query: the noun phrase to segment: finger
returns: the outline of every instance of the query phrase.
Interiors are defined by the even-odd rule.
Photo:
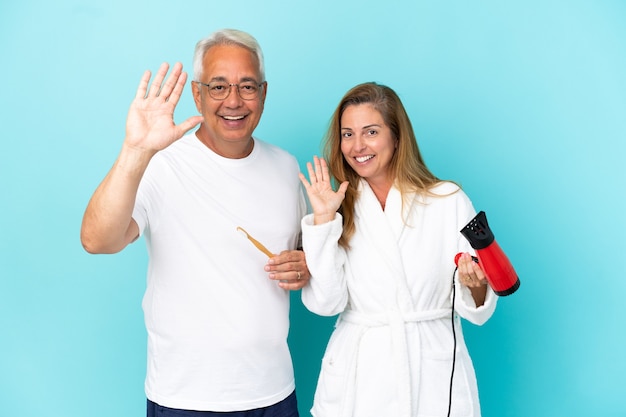
[[[303,275],[302,279],[298,280],[281,280],[278,284],[281,288],[289,290],[298,290],[302,288],[308,284],[309,280],[309,278],[305,278]]]
[[[320,159],[316,156],[314,158],[315,169],[315,173],[318,180],[319,181],[323,181],[324,179],[323,171],[322,171]]]
[[[458,261],[457,265],[458,269],[459,277],[465,279],[467,276],[467,264],[463,257],[464,256],[461,256]]]
[[[464,285],[471,288],[473,280],[472,279],[469,275],[462,275],[459,280]]]
[[[349,183],[348,181],[344,181],[337,190],[337,193],[341,195],[345,198],[345,194],[349,185]]]
[[[182,63],[176,62],[172,70],[161,90],[159,94],[162,97],[167,100],[173,99],[175,104],[177,102],[175,93],[177,89],[182,92],[182,88],[187,78],[187,74],[182,71]],[[182,81],[182,87],[180,84]]]
[[[163,81],[167,72],[169,68],[169,63],[163,63],[160,67],[156,74],[148,93],[148,96],[155,97],[159,96],[159,92],[160,92]]]
[[[279,280],[297,280],[298,276],[298,270],[300,273],[300,279],[304,279],[310,277],[303,252],[296,250],[288,250],[276,255],[269,259],[265,267],[265,271],[269,272],[270,279]]]
[[[282,288],[286,290],[294,291],[302,289],[307,283],[306,281],[302,280],[301,281],[289,282],[279,282],[278,285]]]
[[[472,274],[474,265],[473,266],[474,263],[471,257],[468,253],[463,253],[461,257],[459,258],[458,262],[459,272],[460,272],[464,275],[468,276],[468,275]]]
[[[192,116],[178,125],[176,127],[178,136],[181,137],[189,130],[203,121],[203,117],[201,116]]]
[[[480,267],[475,264],[472,261],[470,264],[469,270],[470,268],[470,275],[474,276],[478,279],[480,279],[483,277],[483,273]]]
[[[168,98],[168,100],[172,101],[175,106],[178,102],[183,93],[186,82],[188,78],[188,74],[186,72],[182,72],[178,78],[174,89]]]
[[[329,169],[327,163],[324,158],[320,158],[320,166],[321,164],[323,178],[327,178],[326,179],[330,178],[329,173]]]
[[[279,254],[272,257],[272,264],[276,266],[280,265],[282,271],[289,271],[298,270],[298,267],[302,266],[304,257],[302,251],[296,250],[283,250]]]
[[[309,192],[310,184],[306,178],[305,175],[300,172],[298,175],[301,182],[305,188],[306,191]]]
[[[150,78],[151,78],[151,71],[147,70],[148,71],[145,71],[140,81],[137,91],[136,95],[136,99],[144,99],[146,96],[146,94]]]
[[[315,183],[317,179],[315,173],[313,169],[313,164],[312,166],[311,162],[307,162],[307,169],[311,183],[311,184]]]
[[[485,279],[485,274],[480,264],[481,263],[475,262],[468,254],[468,263],[467,261],[468,269],[468,274],[475,276],[477,280],[481,280],[481,281]]]
[[[301,274],[298,280],[298,275],[296,270],[290,269],[291,270],[281,272],[277,271],[270,272],[268,275],[269,279],[272,280],[281,282],[286,283],[294,283],[303,280],[305,277]]]

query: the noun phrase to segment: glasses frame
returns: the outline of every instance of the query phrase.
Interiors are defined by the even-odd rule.
[[[225,97],[221,98],[217,98],[212,95],[210,87],[212,83],[205,83],[198,81],[193,81],[196,83],[207,87],[208,93],[211,98],[215,100],[221,101],[225,100],[230,96],[231,92],[233,86],[235,86],[237,91],[238,96],[243,100],[248,101],[256,100],[259,96],[260,91],[266,83],[265,81],[255,85],[259,88],[255,96],[250,98],[245,98],[241,95],[240,88],[240,83],[223,83],[228,86],[228,92]],[[245,81],[248,82],[250,81]]]

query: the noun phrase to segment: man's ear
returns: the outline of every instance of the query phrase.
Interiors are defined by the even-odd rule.
[[[196,82],[192,81],[191,83],[192,95],[197,109],[199,113],[203,113],[201,111],[201,91],[202,85]]]
[[[265,101],[267,94],[267,92],[268,84],[266,80],[264,83],[263,91],[262,100],[261,100],[264,105]]]

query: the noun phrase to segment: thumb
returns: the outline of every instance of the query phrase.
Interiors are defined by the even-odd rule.
[[[345,194],[349,185],[349,183],[348,181],[344,181],[340,186],[336,192],[342,195],[345,196]]]
[[[203,121],[203,117],[199,115],[197,116],[193,116],[187,119],[178,125],[176,127],[178,131],[181,134],[178,136],[182,136],[183,134],[191,129]]]

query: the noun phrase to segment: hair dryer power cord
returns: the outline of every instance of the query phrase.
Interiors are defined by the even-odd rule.
[[[450,378],[449,401],[448,407],[448,411],[447,416],[450,417],[452,401],[453,380],[455,368],[456,357],[457,343],[455,327],[455,316],[454,312],[456,291],[455,288],[454,277],[459,267],[456,267],[452,275],[452,305],[451,320],[453,340],[453,347],[452,366]]]

